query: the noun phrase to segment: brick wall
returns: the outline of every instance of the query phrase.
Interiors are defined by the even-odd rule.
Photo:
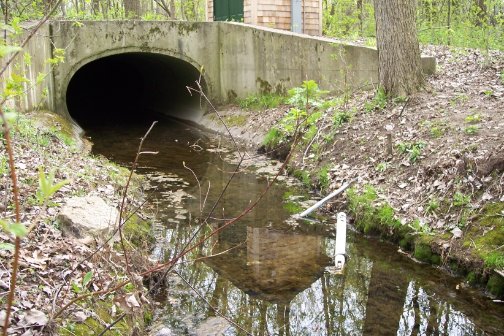
[[[272,28],[287,30],[291,31],[291,0],[244,0],[244,23],[257,25]],[[303,33],[311,35],[321,35],[322,21],[322,0],[303,0],[302,6],[303,26]],[[213,0],[207,0],[207,21],[213,21]]]

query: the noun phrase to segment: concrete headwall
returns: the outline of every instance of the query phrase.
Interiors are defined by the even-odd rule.
[[[47,22],[39,29],[37,34],[33,36],[20,54],[16,58],[12,64],[8,67],[1,80],[1,84],[4,89],[12,77],[19,76],[28,79],[22,83],[23,90],[23,94],[8,100],[8,104],[20,111],[28,111],[36,109],[42,109],[55,110],[54,99],[53,76],[50,62],[49,61],[52,57],[52,48],[49,37],[50,35],[50,26]],[[13,39],[8,37],[7,44],[14,44],[19,45],[26,38],[26,34]],[[0,60],[1,67],[3,68],[8,56]]]
[[[298,85],[304,80],[312,79],[318,82],[321,88],[332,91],[339,91],[376,83],[378,78],[378,64],[377,51],[372,48],[337,43],[332,39],[314,37],[238,23],[217,22],[195,23],[168,21],[159,22],[145,21],[85,21],[78,25],[71,21],[55,21],[46,25],[29,46],[29,50],[33,50],[30,71],[35,77],[40,68],[47,68],[45,60],[51,56],[51,39],[55,48],[66,49],[66,61],[55,66],[52,72],[54,83],[50,78],[43,84],[49,94],[45,107],[67,116],[66,92],[73,75],[86,64],[106,56],[132,52],[162,54],[180,59],[203,71],[202,75],[205,81],[209,98],[218,103],[225,103],[235,98],[267,91],[281,92]],[[30,94],[25,106],[29,108],[36,102],[41,102],[43,87]],[[428,74],[434,70],[435,62],[432,58],[425,61]]]

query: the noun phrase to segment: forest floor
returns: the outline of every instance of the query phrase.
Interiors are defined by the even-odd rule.
[[[489,292],[501,298],[504,294],[504,271],[504,54],[500,52],[483,53],[477,50],[451,48],[443,46],[423,47],[423,54],[437,57],[437,73],[426,79],[425,87],[407,100],[380,100],[373,91],[358,91],[349,93],[341,105],[327,109],[319,120],[317,135],[310,143],[302,143],[295,147],[289,170],[325,195],[351,180],[356,179],[351,195],[337,200],[327,206],[327,210],[346,209],[362,224],[371,215],[384,225],[363,224],[360,229],[367,233],[378,233],[400,244],[403,250],[420,260],[440,264],[454,272],[465,274],[471,284],[486,284]],[[285,105],[275,108],[258,111],[244,111],[235,106],[221,107],[219,111],[234,136],[244,139],[251,147],[259,148],[269,129],[279,125],[292,107]],[[214,129],[224,130],[216,124],[215,117],[207,117],[204,124]],[[374,212],[355,204],[356,200],[370,203]],[[335,116],[342,113],[351,117],[335,124]],[[398,226],[408,227],[406,236]]]
[[[54,114],[46,112],[36,112],[20,116],[11,126],[11,131],[21,206],[21,223],[26,227],[33,226],[33,230],[21,240],[19,267],[14,303],[10,320],[9,335],[81,335],[98,334],[115,321],[114,329],[125,334],[141,328],[144,318],[144,313],[150,309],[140,298],[145,294],[141,285],[128,285],[116,291],[85,297],[64,309],[74,298],[110,288],[127,279],[124,255],[117,246],[100,238],[88,239],[78,239],[63,233],[59,225],[57,215],[67,200],[74,196],[95,195],[103,199],[110,206],[119,207],[123,190],[129,175],[129,170],[114,164],[103,157],[90,155],[90,144],[76,137],[69,122]],[[12,236],[0,229],[0,298],[2,305],[0,312],[0,326],[4,325],[5,311],[11,276],[11,263],[13,256]],[[11,182],[7,161],[6,147],[3,140],[0,149],[0,210],[2,219],[14,220]],[[67,181],[46,204],[40,202],[37,196],[41,179],[39,169],[45,172],[46,179],[52,186],[62,181]],[[136,246],[128,244],[130,260],[136,260],[131,271],[135,272],[147,265],[147,258],[150,246]],[[139,207],[142,201],[139,178],[134,176],[125,201],[133,207]],[[134,231],[127,235],[126,225],[124,230],[126,240],[129,235],[136,235],[135,240],[149,239]],[[62,310],[59,318],[52,318]]]

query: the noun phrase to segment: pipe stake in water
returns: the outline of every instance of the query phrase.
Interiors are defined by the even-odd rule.
[[[336,232],[335,255],[335,271],[342,274],[346,259],[346,214],[340,211],[337,215]]]

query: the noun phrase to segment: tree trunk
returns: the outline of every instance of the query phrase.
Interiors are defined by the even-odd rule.
[[[416,0],[374,0],[376,27],[376,32],[379,66],[379,83],[384,89],[386,93],[395,96],[402,96],[411,94],[418,90],[422,84],[423,80],[421,65],[420,52],[416,28]]]
[[[125,14],[127,18],[139,18],[141,14],[140,7],[140,0],[123,0],[124,6]]]

